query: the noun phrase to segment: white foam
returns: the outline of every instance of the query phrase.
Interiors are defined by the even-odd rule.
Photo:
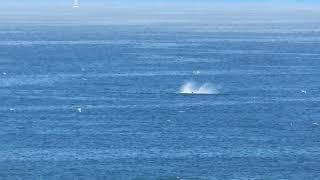
[[[300,92],[304,94],[308,93],[307,92],[306,90],[301,90]]]
[[[195,84],[197,83],[191,82],[186,82],[186,83],[182,85],[180,89],[180,93],[185,94],[219,94],[219,92],[212,84],[208,83],[207,83],[200,85]]]
[[[198,69],[197,71],[193,71],[193,74],[198,75],[200,74],[200,71]]]

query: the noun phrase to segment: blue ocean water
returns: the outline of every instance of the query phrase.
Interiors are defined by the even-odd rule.
[[[36,24],[0,25],[0,179],[164,179],[320,179],[320,88],[320,38],[319,24],[305,23],[256,23],[240,24],[228,23],[222,24],[204,24],[200,25],[187,24],[95,25],[54,25]],[[207,83],[216,93],[200,94],[181,94],[181,87],[190,81],[200,86]]]

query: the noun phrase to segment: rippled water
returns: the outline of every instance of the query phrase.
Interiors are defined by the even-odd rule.
[[[320,144],[319,140],[320,130],[320,34],[317,24],[307,24],[299,30],[300,24],[292,24],[292,30],[286,30],[287,24],[245,24],[222,30],[221,25],[165,25],[109,25],[93,26],[87,25],[57,26],[33,25],[1,26],[0,31],[0,168],[0,177],[8,179],[193,179],[319,179]],[[180,94],[180,88],[187,82],[193,82],[201,85],[208,83],[216,89],[218,93],[196,94]]]

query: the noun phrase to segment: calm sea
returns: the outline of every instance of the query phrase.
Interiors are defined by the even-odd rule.
[[[260,18],[240,21],[236,18],[220,20],[216,13],[212,19],[199,20],[186,18],[172,22],[164,21],[114,24],[102,23],[88,24],[30,23],[26,20],[12,24],[8,23],[0,25],[0,179],[44,179],[135,179],[139,180],[162,179],[297,179],[320,179],[320,25],[319,21],[294,20],[287,16],[278,21]]]

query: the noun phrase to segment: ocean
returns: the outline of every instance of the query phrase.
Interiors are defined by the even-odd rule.
[[[246,18],[236,15],[230,17],[216,13],[207,17],[205,13],[183,11],[184,14],[170,13],[165,19],[161,14],[153,14],[152,19],[142,20],[139,15],[132,21],[122,19],[121,23],[113,23],[100,17],[96,22],[91,19],[83,23],[73,20],[63,22],[50,18],[43,20],[10,19],[6,21],[2,15],[0,30],[0,179],[34,180],[67,179],[134,179],[138,180],[163,179],[201,179],[205,180],[226,179],[320,179],[320,169],[320,24],[315,15],[297,18],[288,13],[278,18],[267,18],[263,13],[258,16]]]

